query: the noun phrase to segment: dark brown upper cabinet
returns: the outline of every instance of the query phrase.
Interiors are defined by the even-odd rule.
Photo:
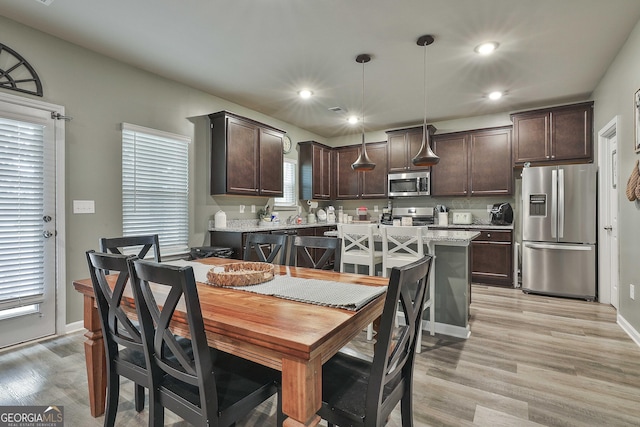
[[[593,161],[593,102],[589,102],[552,108],[511,114],[513,125],[513,161],[515,166],[520,166],[529,161],[532,165],[574,163],[587,163]]]
[[[306,141],[298,143],[299,151],[299,198],[303,200],[309,200],[313,199],[322,200],[329,200],[334,198],[334,182],[335,176],[333,156],[333,149],[329,147],[314,141]]]
[[[211,171],[210,194],[215,195],[225,194],[279,197],[283,196],[283,161],[282,142],[285,132],[275,128],[226,111],[221,111],[209,115],[211,130]]]
[[[511,195],[513,191],[513,170],[511,160],[511,126],[435,135],[432,139],[433,150],[440,158],[439,163],[431,168],[431,196],[472,196]]]
[[[423,126],[387,131],[387,138],[388,160],[389,165],[388,170],[389,173],[395,173],[411,171],[428,170],[428,166],[414,166],[411,160],[419,151],[422,143],[423,131]],[[432,136],[436,130],[432,125],[428,125],[428,130]]]
[[[335,148],[335,168],[337,176],[336,183],[336,199],[342,200],[366,198],[377,199],[387,197],[387,142],[378,142],[366,144],[368,157],[377,165],[374,170],[366,172],[357,172],[352,169],[351,164],[359,157],[361,146],[359,145],[341,147]]]

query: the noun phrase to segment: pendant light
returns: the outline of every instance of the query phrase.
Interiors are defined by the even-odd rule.
[[[417,41],[417,45],[424,47],[424,111],[423,134],[422,143],[419,151],[412,160],[413,165],[418,166],[432,166],[437,164],[440,159],[430,148],[430,136],[427,124],[427,63],[426,58],[427,46],[431,45],[434,41],[434,37],[430,35],[423,35]]]
[[[355,162],[351,166],[351,168],[356,171],[365,171],[363,172],[372,171],[376,165],[369,158],[366,151],[365,138],[364,115],[364,64],[371,60],[371,56],[367,54],[361,54],[356,57],[356,62],[361,63],[362,65],[362,135],[362,145],[361,152],[359,156]]]

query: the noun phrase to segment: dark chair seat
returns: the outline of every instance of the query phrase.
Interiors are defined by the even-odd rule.
[[[217,402],[221,425],[232,425],[236,417],[235,415],[238,411],[234,406],[242,407],[244,399],[249,396],[265,400],[272,396],[274,384],[280,381],[280,377],[277,371],[258,365],[233,355],[214,349],[209,349],[213,363],[213,372],[217,387],[225,393],[217,393]],[[191,404],[195,410],[200,407],[200,394],[197,386],[184,383],[166,374],[162,381],[162,388],[167,389],[163,394],[165,399],[170,395],[180,396]],[[234,414],[233,418],[225,419],[226,414]],[[254,407],[250,407],[241,412],[248,412]],[[227,368],[233,367],[232,371]]]

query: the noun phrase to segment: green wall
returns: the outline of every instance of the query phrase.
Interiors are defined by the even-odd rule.
[[[595,134],[618,115],[617,139],[619,183],[618,187],[619,203],[619,254],[620,258],[619,287],[619,315],[634,328],[637,338],[640,333],[640,297],[632,300],[629,295],[629,284],[640,285],[640,271],[638,264],[640,249],[640,202],[629,202],[625,195],[626,183],[636,161],[640,156],[634,150],[634,94],[640,87],[640,22],[639,22],[609,68],[593,94],[595,105],[594,126]]]

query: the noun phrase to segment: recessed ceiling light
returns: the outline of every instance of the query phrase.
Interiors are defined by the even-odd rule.
[[[500,99],[503,95],[503,93],[499,91],[495,91],[490,93],[489,92],[488,98],[492,100],[496,100]]]
[[[358,123],[359,119],[357,116],[349,116],[347,119],[347,120],[350,124],[354,124]]]
[[[301,89],[298,93],[301,98],[306,99],[310,98],[313,94],[312,90],[304,89],[302,91]]]
[[[486,42],[479,45],[474,49],[476,53],[477,53],[481,55],[488,55],[492,53],[498,48],[499,44],[496,42]]]

